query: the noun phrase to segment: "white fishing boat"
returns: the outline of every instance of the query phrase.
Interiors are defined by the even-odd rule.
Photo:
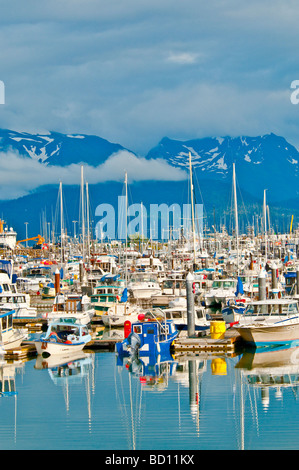
[[[240,314],[239,323],[233,326],[239,333],[245,342],[253,344],[257,347],[261,346],[285,344],[292,344],[292,342],[299,340],[299,315],[298,302],[291,299],[270,299],[252,302],[247,307],[243,315]]]
[[[132,293],[133,298],[138,299],[148,299],[155,295],[162,295],[162,290],[158,281],[149,275],[145,275],[142,273],[135,273],[134,277],[132,277],[128,285],[128,291]]]
[[[19,291],[25,292],[29,292],[31,291],[36,292],[40,290],[40,286],[41,284],[45,285],[52,280],[53,275],[50,267],[40,266],[35,266],[33,267],[26,267],[23,271],[22,276],[17,277],[17,286]]]
[[[187,313],[187,306],[184,307],[172,307],[164,309],[161,312],[162,315],[165,315],[167,320],[172,320],[178,330],[188,330]],[[195,315],[195,331],[204,331],[210,329],[210,321],[207,317],[206,313],[206,309],[201,306],[199,307],[195,307],[194,311]],[[159,310],[161,309],[155,309],[155,312]]]
[[[45,315],[49,324],[50,322],[73,318],[76,322],[80,324],[85,325],[89,324],[94,315],[95,309],[91,306],[90,299],[87,295],[75,294],[57,294],[54,300],[53,310]]]
[[[138,314],[142,313],[140,307],[132,305],[128,303],[124,302],[125,303],[119,302],[110,307],[107,311],[103,313],[101,318],[104,325],[108,327],[122,327],[126,321],[131,321],[129,322],[137,321]]]
[[[217,305],[221,305],[223,302],[225,305],[228,299],[234,296],[236,289],[237,284],[237,280],[228,278],[229,279],[222,279],[214,280],[211,288],[203,295],[203,299],[206,307],[216,306]]]
[[[15,348],[20,346],[22,342],[26,339],[27,335],[23,330],[13,328],[13,318],[15,311],[11,309],[2,307],[0,310],[0,342],[4,350]]]
[[[124,287],[120,281],[119,285],[108,284],[100,285],[96,286],[93,290],[91,297],[91,302],[92,306],[95,310],[95,316],[100,320],[103,313],[107,312],[109,308],[113,306],[121,300],[122,295],[124,291]]]
[[[11,280],[7,273],[1,272],[0,275],[0,308],[5,307],[3,308],[13,309],[15,313],[14,314],[14,319],[29,319],[37,317],[37,309],[30,306],[30,296],[26,293],[22,293],[18,292],[16,283],[11,283]]]
[[[49,324],[47,331],[45,335],[42,334],[34,343],[38,354],[48,357],[50,355],[59,355],[67,353],[74,353],[83,349],[86,344],[91,341],[91,336],[86,325],[83,325],[69,319],[61,322],[53,322]]]

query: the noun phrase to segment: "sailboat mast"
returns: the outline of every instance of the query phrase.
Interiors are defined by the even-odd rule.
[[[191,152],[189,152],[189,165],[190,179],[190,183],[191,201],[192,221],[193,242],[193,244],[194,262],[193,266],[195,269],[196,261],[196,254],[195,235],[195,225],[194,210],[193,191],[193,186],[192,171]]]
[[[127,288],[128,279],[127,278],[127,236],[128,238],[127,229],[127,218],[128,200],[127,181],[127,171],[125,174],[125,238],[126,236],[125,245],[125,284]]]
[[[264,190],[263,210],[264,214],[264,229],[265,247],[265,266],[267,262],[267,214],[266,197],[266,190]]]
[[[237,271],[239,275],[239,236],[238,217],[237,203],[236,184],[236,178],[235,169],[235,165],[233,162],[233,183],[234,199],[234,203],[235,223],[236,240],[237,252]]]
[[[90,229],[89,212],[89,189],[88,182],[86,182],[86,200],[87,212],[86,210],[87,218],[87,238],[88,248],[87,246],[88,252],[88,263],[90,260]]]
[[[85,223],[84,204],[84,181],[83,168],[83,164],[81,167],[81,201],[82,207],[81,205],[82,224],[82,258],[84,264],[85,258]]]
[[[60,182],[59,190],[60,200],[60,225],[61,243],[61,262],[65,261],[64,260],[63,257],[64,259],[63,246],[64,240],[63,217],[63,207],[62,188],[62,182]]]

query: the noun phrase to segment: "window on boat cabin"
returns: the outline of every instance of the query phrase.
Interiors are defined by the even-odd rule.
[[[221,287],[221,281],[213,281],[212,287],[215,288]]]
[[[203,311],[200,309],[196,311],[196,314],[198,319],[203,318]]]
[[[235,286],[235,282],[233,281],[224,281],[223,283],[223,287],[226,288],[234,287]]]
[[[181,318],[182,317],[181,312],[177,311],[174,311],[173,314],[173,318],[176,319]]]
[[[142,330],[142,327],[139,325],[134,325],[133,330],[133,332],[137,334],[141,334]]]
[[[10,290],[9,287],[9,285],[7,284],[3,284],[2,286],[4,291],[6,291],[6,292]]]
[[[4,331],[12,327],[12,315],[9,315],[1,318],[2,322],[1,321],[2,325],[1,325],[2,327],[2,331]]]
[[[147,334],[155,334],[154,328],[148,328],[147,330]]]
[[[2,331],[6,330],[7,328],[7,317],[5,316],[6,317],[2,317]]]

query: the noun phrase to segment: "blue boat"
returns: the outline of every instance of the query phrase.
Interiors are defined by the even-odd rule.
[[[117,353],[122,356],[127,356],[138,355],[139,357],[163,354],[169,353],[171,347],[179,332],[172,320],[167,320],[157,316],[152,312],[148,312],[145,314],[140,314],[137,321],[131,324],[130,322],[126,322],[124,326],[125,334],[125,339],[121,342],[116,344]]]

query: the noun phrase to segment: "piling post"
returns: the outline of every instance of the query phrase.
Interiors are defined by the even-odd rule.
[[[277,268],[276,264],[273,264],[272,269],[271,267],[272,283],[272,289],[277,289],[278,285],[277,274]]]
[[[194,337],[195,335],[195,319],[194,300],[193,285],[194,281],[194,277],[190,271],[186,277],[186,285],[187,307],[187,319],[188,333],[188,337]]]
[[[58,269],[56,269],[55,274],[55,285],[54,283],[55,291],[55,295],[58,295],[60,292],[60,273]]]
[[[266,278],[267,274],[265,270],[261,270],[258,277],[258,284],[259,296],[259,300],[266,300]]]

